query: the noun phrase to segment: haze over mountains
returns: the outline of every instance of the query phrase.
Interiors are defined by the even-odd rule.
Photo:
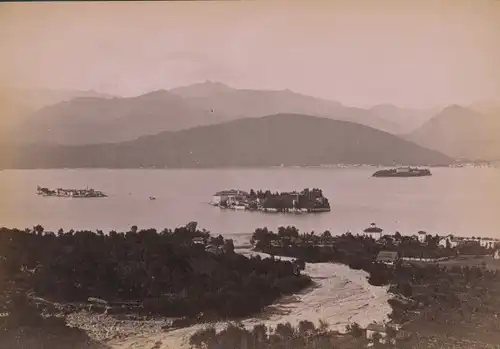
[[[280,91],[235,89],[221,83],[208,82],[173,89],[169,91],[161,90],[130,98],[114,98],[95,96],[75,98],[47,106],[24,118],[22,123],[18,123],[15,132],[25,134],[23,138],[35,143],[78,144],[86,144],[132,140],[143,135],[182,129],[248,117],[259,117],[281,113],[293,113],[325,117],[337,120],[345,120],[369,126],[395,134],[408,133],[423,122],[417,116],[417,111],[403,109],[392,106],[383,106],[369,110],[344,106],[338,102],[321,99],[303,95],[287,90]]]
[[[131,140],[147,134],[153,134],[167,130],[177,130],[205,124],[224,122],[228,119],[209,111],[194,107],[185,102],[182,97],[177,96],[167,91],[161,90],[130,98],[94,98],[82,97],[63,102],[43,108],[30,117],[21,127],[22,131],[31,142],[42,143],[69,144],[88,144]]]
[[[420,110],[403,108],[388,104],[379,105],[366,109],[345,106],[338,102],[311,97],[286,90],[275,91],[235,89],[221,83],[207,81],[166,91],[160,90],[129,98],[115,97],[91,91],[20,90],[11,105],[25,106],[14,110],[19,113],[17,121],[3,127],[2,151],[6,168],[13,165],[13,157],[5,154],[16,154],[16,166],[31,167],[37,163],[42,167],[100,166],[107,167],[162,166],[172,167],[195,166],[261,166],[287,164],[308,165],[341,163],[410,164],[447,163],[449,158],[469,160],[500,160],[500,143],[498,114],[486,115],[465,107],[451,106],[440,111],[433,109]],[[295,149],[293,157],[284,153],[263,153],[256,144],[259,134],[268,135],[263,128],[266,118],[280,113],[279,124],[283,132],[291,132],[303,146],[303,152]],[[227,136],[220,138],[219,133],[234,124],[224,122],[240,120],[249,127],[255,125],[245,119],[257,119],[256,129],[251,142],[238,142],[230,137],[227,144],[234,153],[229,153],[223,148],[211,146],[209,142],[226,142]],[[325,124],[334,139],[317,145],[311,135],[295,135],[293,125],[287,126],[285,118],[298,114],[304,115],[300,126],[328,139],[328,135],[313,128],[319,124],[315,116],[331,120],[333,124]],[[349,121],[349,138],[339,137],[336,127],[343,130],[348,126],[340,121]],[[191,163],[191,148],[196,149],[200,156],[199,163]],[[385,154],[372,154],[372,158],[366,156],[369,147]],[[320,153],[325,149],[332,149],[330,156],[316,154],[316,147]],[[160,156],[153,144],[170,145],[162,148]],[[239,123],[233,132],[245,133]],[[403,153],[397,153],[388,145],[400,147]],[[412,149],[407,141],[414,142],[421,146]],[[278,136],[273,142],[288,144]],[[247,160],[241,160],[238,154],[248,154]],[[399,136],[399,144],[388,133]],[[421,147],[436,151],[427,154]],[[214,128],[199,128],[208,125],[219,125]],[[272,148],[271,137],[266,146]],[[218,154],[205,153],[210,149]],[[99,144],[125,142],[114,145]],[[197,149],[202,143],[205,150]],[[37,160],[32,154],[40,154]],[[39,109],[30,113],[25,110]],[[67,147],[84,145],[88,147]],[[99,155],[93,151],[105,152]],[[181,147],[174,151],[171,147]]]
[[[0,143],[12,142],[17,143],[26,141],[26,136],[22,137],[18,135],[27,135],[26,130],[34,126],[37,122],[38,117],[37,112],[42,108],[81,97],[107,98],[111,98],[112,96],[94,91],[64,90],[59,90],[27,88],[0,88]],[[28,126],[32,124],[32,119],[34,125]],[[41,133],[39,129],[38,133]]]
[[[453,105],[444,109],[421,127],[410,134],[405,138],[430,149],[437,150],[450,156],[456,159],[496,161],[500,160],[500,114],[485,114],[466,108],[457,105]]]
[[[419,165],[430,164],[450,164],[453,160],[438,152],[429,150],[385,132],[354,123],[296,114],[278,114],[259,118],[247,118],[214,125],[202,126],[180,131],[168,131],[127,142],[77,146],[33,146],[25,148],[13,157],[1,164],[5,168],[77,168],[84,167],[135,168],[140,167],[179,168],[241,167],[312,165],[333,164],[376,164],[391,165],[398,163]]]

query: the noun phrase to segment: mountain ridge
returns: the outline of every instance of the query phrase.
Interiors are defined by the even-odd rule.
[[[439,113],[419,128],[404,138],[427,148],[436,150],[457,159],[468,160],[477,160],[494,161],[500,159],[500,115],[490,114],[486,114],[455,104],[446,107]]]
[[[209,81],[180,87],[167,90],[162,89],[131,97],[117,97],[81,96],[46,106],[33,113],[13,129],[12,133],[27,135],[18,141],[28,140],[32,143],[72,144],[76,145],[133,140],[143,135],[152,134],[162,131],[186,129],[199,125],[206,125],[250,117],[258,117],[281,113],[294,113],[325,117],[336,120],[347,120],[393,133],[400,133],[401,127],[397,117],[390,120],[365,109],[345,106],[338,102],[305,95],[288,90],[261,90],[237,89],[222,83]]]
[[[19,156],[7,163],[2,164],[2,168],[139,168],[143,167],[172,168],[205,168],[291,166],[314,166],[332,164],[364,164],[391,165],[395,163],[413,165],[446,165],[453,162],[450,158],[438,152],[429,150],[385,132],[351,122],[298,114],[277,114],[258,118],[248,118],[176,131],[167,131],[130,141],[79,146],[40,146],[24,148],[18,152]]]

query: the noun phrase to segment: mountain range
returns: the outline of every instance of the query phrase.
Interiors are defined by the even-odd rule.
[[[389,104],[378,105],[367,109],[345,106],[338,102],[304,95],[288,90],[253,90],[233,88],[221,83],[207,81],[202,83],[167,90],[160,90],[129,98],[116,97],[91,91],[15,90],[0,89],[1,125],[0,150],[6,164],[10,163],[14,153],[18,159],[28,159],[27,150],[41,154],[49,149],[61,159],[73,151],[83,152],[86,157],[91,149],[121,149],[114,154],[121,160],[94,160],[104,166],[140,166],[138,159],[124,160],[123,149],[136,149],[131,144],[142,145],[146,136],[153,136],[154,144],[159,139],[176,140],[180,145],[184,142],[178,137],[190,137],[201,126],[217,125],[240,120],[246,125],[249,120],[278,115],[310,115],[334,121],[345,121],[392,134],[453,159],[474,160],[500,160],[499,112],[492,101],[483,102],[467,108],[454,105],[441,110],[431,109],[423,110],[402,108]],[[347,148],[355,146],[346,139],[346,144],[335,143],[335,148],[343,148],[349,159],[344,158],[338,154],[331,158],[321,158],[328,163],[336,159],[341,162],[352,163],[368,162],[388,164],[394,162],[376,154],[372,160],[361,157],[354,160]],[[170,149],[165,152],[173,156],[164,165],[176,167],[180,165],[193,166],[189,161],[181,158],[184,150],[180,149],[177,155]],[[206,160],[198,159],[200,166],[227,166],[222,159],[205,154]],[[351,128],[349,134],[352,139],[365,139],[357,134],[364,128],[355,128],[356,133]],[[213,139],[212,128],[197,135]],[[271,156],[261,164],[282,164]],[[242,167],[248,165],[232,159],[226,162]],[[414,163],[415,158],[409,155],[402,163]],[[392,154],[395,150],[378,147],[379,151]],[[234,144],[234,151],[244,152],[240,144]],[[254,164],[266,158],[255,156]],[[153,166],[163,166],[157,158]],[[305,163],[300,156],[292,160]],[[42,165],[53,163],[47,160],[47,155]],[[185,144],[191,144],[192,139],[188,139]],[[302,126],[308,130],[305,120]],[[313,156],[310,148],[306,153]],[[283,131],[288,129],[283,122]],[[263,118],[258,125],[264,125]],[[239,128],[235,132],[245,132]],[[206,144],[208,150],[214,148]],[[23,167],[27,164],[19,160]],[[100,143],[118,143],[113,145]],[[224,150],[216,149],[223,154]]]
[[[452,105],[444,109],[421,127],[410,134],[404,137],[405,138],[427,148],[436,150],[456,159],[469,160],[477,160],[496,161],[500,160],[500,114],[485,114],[466,108],[456,105]]]
[[[22,123],[18,123],[12,133],[25,135],[22,139],[37,143],[74,144],[87,144],[133,140],[138,137],[163,131],[173,131],[250,117],[259,117],[281,113],[292,113],[324,117],[353,122],[396,134],[407,133],[420,125],[419,119],[415,116],[419,112],[385,105],[378,108],[366,109],[345,106],[338,102],[307,96],[287,90],[276,91],[235,89],[221,83],[207,82],[176,88],[169,91],[161,90],[130,98],[111,98],[107,96],[84,96],[46,106],[24,118]]]
[[[88,145],[67,145],[63,146],[47,145],[26,146],[17,152],[15,157],[5,158],[0,165],[6,168],[81,168],[85,167],[126,168],[152,167],[165,168],[251,167],[284,165],[289,166],[336,164],[374,164],[391,165],[395,163],[416,165],[439,164],[446,165],[451,163],[452,159],[436,151],[426,149],[420,146],[383,131],[354,123],[298,114],[279,114],[263,117],[247,118],[211,125],[201,126],[179,131],[167,131],[125,142]]]
[[[77,98],[83,97],[105,99],[113,96],[93,91],[65,90],[14,88],[5,88],[0,88],[0,138],[4,142],[8,139],[14,141],[21,142],[24,140],[11,136],[24,131],[28,125],[38,119],[38,111],[43,108]]]

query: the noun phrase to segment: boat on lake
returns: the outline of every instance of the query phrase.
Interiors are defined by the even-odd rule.
[[[408,167],[400,167],[392,169],[387,169],[376,171],[371,177],[416,177],[431,176],[432,174],[429,169],[424,169]]]
[[[95,190],[91,188],[81,189],[62,189],[64,188],[51,189],[38,186],[37,189],[37,195],[48,197],[58,197],[81,198],[98,198],[107,197],[107,195],[100,191]]]

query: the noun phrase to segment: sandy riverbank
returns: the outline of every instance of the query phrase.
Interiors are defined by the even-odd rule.
[[[318,325],[321,319],[329,323],[331,329],[342,331],[348,323],[356,322],[363,326],[373,321],[382,321],[387,320],[387,315],[392,311],[387,301],[390,297],[386,287],[376,287],[369,284],[366,278],[367,273],[359,270],[352,270],[344,265],[328,263],[319,263],[315,264],[307,264],[305,272],[315,280],[316,286],[300,294],[290,297],[286,297],[276,304],[272,306],[263,314],[243,321],[244,326],[250,328],[259,323],[274,327],[279,323],[289,322],[294,326],[302,320],[309,320]],[[126,322],[118,323],[113,320],[102,322],[105,318],[93,320],[94,326],[90,326],[89,333],[96,329],[103,331],[108,326],[106,338],[101,338],[113,349],[179,349],[188,348],[190,334],[206,325],[197,325],[186,328],[169,331],[160,329],[166,323],[160,321],[138,322]],[[245,249],[237,251],[244,255],[254,255],[258,253]],[[220,329],[224,327],[226,323],[220,323],[215,326]],[[258,252],[263,258],[268,256]]]

